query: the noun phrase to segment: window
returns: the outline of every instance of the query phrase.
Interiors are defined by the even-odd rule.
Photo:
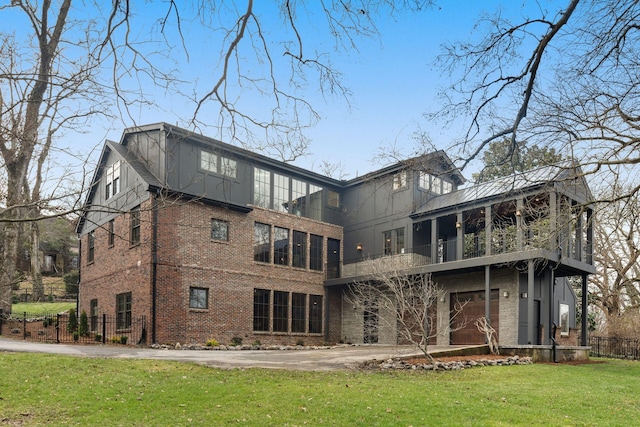
[[[431,191],[436,194],[442,194],[442,179],[438,177],[433,176],[431,179]]]
[[[404,228],[400,228],[396,229],[383,232],[383,255],[393,255],[397,254],[404,253],[405,246],[404,233]]]
[[[307,184],[306,182],[300,181],[292,178],[292,195],[291,208],[290,213],[294,214],[298,216],[306,216],[306,206]]]
[[[256,222],[254,226],[254,260],[260,262],[270,262],[271,242],[271,226],[266,224],[258,223]]]
[[[306,294],[294,293],[292,295],[292,317],[291,332],[296,333],[304,333],[306,328],[305,329],[306,313]]]
[[[310,237],[310,270],[322,271],[323,238],[322,236],[314,235],[312,234]]]
[[[228,232],[228,222],[226,221],[216,219],[212,219],[211,222],[212,226],[211,227],[211,239],[221,241],[229,241]]]
[[[306,268],[307,236],[307,234],[302,232],[297,231],[293,231],[293,267]]]
[[[401,189],[406,188],[407,184],[407,172],[405,171],[401,171],[393,175],[393,190],[397,190]]]
[[[442,194],[446,194],[452,192],[453,190],[453,184],[445,180],[442,180]]]
[[[216,173],[218,172],[217,163],[217,155],[213,153],[202,150],[200,153],[200,168],[206,171]]]
[[[108,167],[106,171],[105,182],[105,199],[108,199],[113,196],[119,193],[120,189],[120,159]]]
[[[98,301],[97,299],[94,299],[90,300],[90,330],[93,331],[97,331],[98,319]]]
[[[309,295],[309,333],[322,333],[322,295]]]
[[[136,245],[140,243],[140,207],[138,206],[131,210],[130,215],[130,245]]]
[[[261,207],[266,208],[271,208],[270,203],[271,195],[270,190],[271,186],[270,179],[270,171],[258,168],[254,168],[254,204]]]
[[[273,332],[287,332],[289,328],[288,327],[288,308],[289,310],[288,301],[289,296],[288,292],[274,291],[273,321]]]
[[[307,214],[309,218],[314,219],[319,221],[322,220],[323,198],[323,188],[317,185],[309,184],[309,208]]]
[[[328,238],[327,241],[327,279],[338,278],[340,277],[340,240]]]
[[[208,288],[199,288],[191,287],[189,290],[189,308],[200,309],[208,309]]]
[[[288,265],[289,255],[289,230],[284,228],[276,227],[274,229],[274,264],[283,265]]]
[[[340,204],[339,193],[335,191],[331,190],[327,190],[327,205],[330,207],[339,208]]]
[[[431,186],[431,175],[426,172],[421,171],[419,174],[419,187],[423,189],[430,190]]]
[[[92,263],[94,262],[95,250],[95,236],[94,231],[90,231],[88,235],[87,240],[88,245],[87,256],[87,263]]]
[[[254,331],[269,331],[270,317],[269,313],[270,307],[270,291],[263,289],[254,289],[254,305],[253,328]]]
[[[274,173],[274,184],[273,207],[274,209],[283,212],[288,212],[289,204],[289,178],[285,176]]]
[[[117,329],[127,329],[131,327],[131,315],[132,303],[131,292],[116,295],[116,325]]]
[[[114,221],[113,219],[108,222],[108,245],[109,247],[113,247],[115,242],[115,236]]]
[[[236,160],[230,159],[225,157],[221,157],[221,166],[222,174],[231,178],[236,178],[237,174],[237,164]]]

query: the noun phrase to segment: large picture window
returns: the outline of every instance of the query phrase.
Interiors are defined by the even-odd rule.
[[[297,231],[293,230],[293,246],[292,250],[293,254],[293,267],[302,268],[306,268],[307,238],[307,233]]]
[[[262,169],[258,168],[254,168],[254,204],[261,207],[266,208],[270,208],[271,192],[271,176],[269,171]]]
[[[283,265],[288,265],[289,255],[289,230],[285,228],[275,227],[274,230],[274,264]]]
[[[269,263],[271,259],[270,255],[271,253],[271,226],[267,224],[259,223],[256,222],[254,226],[254,261]]]
[[[310,237],[310,264],[309,268],[312,270],[321,271],[323,270],[322,266],[323,250],[323,237],[318,235],[313,235],[313,233]]]
[[[322,301],[323,297],[320,295],[309,295],[309,333],[322,333],[322,312],[323,314]]]
[[[132,312],[132,295],[130,291],[126,293],[118,294],[116,296],[116,326],[119,330],[131,328]]]
[[[280,291],[274,291],[273,318],[273,332],[288,332],[288,321],[289,299],[289,293]]]
[[[288,212],[289,206],[289,179],[287,176],[281,175],[274,173],[274,184],[273,207],[274,209],[283,212]]]
[[[303,181],[292,179],[291,202],[291,208],[290,213],[295,215],[304,217],[307,215],[306,210],[307,183]]]
[[[254,289],[254,305],[253,328],[254,331],[269,331],[270,321],[270,291],[263,289]]]

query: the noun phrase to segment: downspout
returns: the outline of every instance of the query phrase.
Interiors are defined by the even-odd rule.
[[[157,306],[156,302],[157,298],[157,264],[158,260],[157,255],[158,215],[158,204],[157,199],[161,190],[155,189],[152,200],[152,261],[151,284],[152,291],[151,300],[151,342],[152,344],[156,342],[156,314]]]

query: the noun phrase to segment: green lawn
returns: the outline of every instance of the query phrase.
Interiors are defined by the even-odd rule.
[[[640,425],[640,363],[617,360],[585,365],[540,364],[519,366],[475,368],[456,372],[361,372],[345,371],[324,373],[265,370],[220,370],[184,363],[153,361],[73,358],[49,355],[0,353],[0,425],[93,425],[114,426],[253,425],[300,426],[304,425],[403,426],[445,425],[460,426],[560,425],[565,426]]]
[[[41,303],[20,303],[12,305],[12,314],[15,316],[20,316],[26,311],[28,315],[39,316],[50,314],[55,314],[69,310],[71,308],[76,308],[76,302],[43,302]]]

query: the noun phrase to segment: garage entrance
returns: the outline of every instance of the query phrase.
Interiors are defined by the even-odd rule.
[[[485,316],[485,291],[474,291],[461,293],[451,294],[450,303],[451,323],[450,344],[454,345],[467,344],[471,345],[484,344],[486,340],[484,334],[478,331],[475,322],[477,319]],[[491,325],[497,332],[499,329],[499,290],[495,289],[490,291],[490,319]],[[456,317],[455,313],[459,311],[461,306],[463,306],[462,311]],[[496,334],[496,339],[500,338]]]

